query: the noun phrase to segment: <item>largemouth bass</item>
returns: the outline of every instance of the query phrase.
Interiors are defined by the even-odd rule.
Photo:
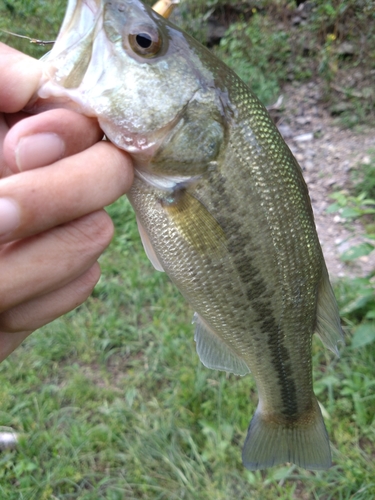
[[[337,307],[316,231],[308,191],[298,164],[261,103],[232,71],[188,35],[137,0],[70,0],[60,34],[53,49],[45,59],[45,71],[38,94],[29,108],[35,111],[65,105],[89,116],[96,116],[105,134],[114,144],[130,153],[136,167],[136,177],[129,198],[135,210],[141,236],[146,252],[156,269],[166,272],[195,310],[195,338],[198,355],[205,366],[242,375],[252,371],[258,389],[259,403],[249,427],[243,450],[243,463],[250,470],[261,469],[287,461],[308,469],[325,469],[331,465],[330,445],[320,409],[313,391],[311,347],[313,333],[319,335],[325,345],[335,352],[342,335]]]

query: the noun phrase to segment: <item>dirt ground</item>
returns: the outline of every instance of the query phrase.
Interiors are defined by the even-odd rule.
[[[303,169],[304,176],[309,188],[317,229],[331,278],[363,276],[375,269],[375,252],[366,257],[362,257],[353,263],[344,263],[339,256],[350,247],[365,240],[364,230],[359,222],[352,224],[354,231],[348,229],[339,215],[326,213],[326,209],[334,201],[328,197],[333,192],[350,186],[352,171],[371,161],[370,154],[375,152],[375,128],[363,127],[358,132],[351,129],[344,129],[337,125],[335,120],[325,109],[321,99],[321,91],[317,82],[286,87],[282,92],[283,102],[280,110],[271,110],[271,114],[276,116],[277,126]]]

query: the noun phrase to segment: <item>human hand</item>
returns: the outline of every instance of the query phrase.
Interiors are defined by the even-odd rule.
[[[37,89],[41,72],[41,63],[0,43],[0,65],[2,71],[0,85],[0,361],[10,354],[31,332],[78,306],[87,299],[100,276],[100,270],[97,259],[110,242],[113,234],[113,222],[102,208],[114,201],[129,189],[133,179],[132,165],[128,156],[108,142],[99,140],[103,137],[96,120],[62,109],[53,110],[29,117],[21,111]]]

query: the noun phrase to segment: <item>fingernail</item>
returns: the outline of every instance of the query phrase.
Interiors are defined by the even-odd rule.
[[[5,198],[0,198],[0,235],[4,235],[14,230],[19,226],[20,222],[20,213],[19,209],[17,205],[13,200]]]
[[[65,145],[61,138],[57,134],[51,133],[41,133],[21,138],[15,150],[16,163],[20,171],[23,171],[48,165],[62,158],[65,151]]]

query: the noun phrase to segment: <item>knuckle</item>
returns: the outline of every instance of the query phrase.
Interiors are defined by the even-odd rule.
[[[9,309],[0,314],[0,332],[13,333],[24,331],[31,332],[49,323],[58,317],[74,309],[80,305],[88,298],[96,284],[100,276],[100,265],[96,263],[78,278],[64,286],[42,296],[38,297]]]
[[[114,230],[113,222],[109,216],[104,210],[101,210],[82,217],[65,226],[68,232],[74,240],[76,242],[78,242],[79,249],[85,253],[94,256],[100,255],[109,245],[113,236]]]
[[[27,330],[31,331],[27,326],[25,327],[28,323],[24,308],[22,306],[18,306],[0,314],[0,332],[15,333],[22,331]]]
[[[77,293],[79,296],[80,300],[84,301],[90,295],[98,281],[100,277],[100,267],[98,263],[93,266],[80,277],[78,278],[78,282],[76,287]]]

